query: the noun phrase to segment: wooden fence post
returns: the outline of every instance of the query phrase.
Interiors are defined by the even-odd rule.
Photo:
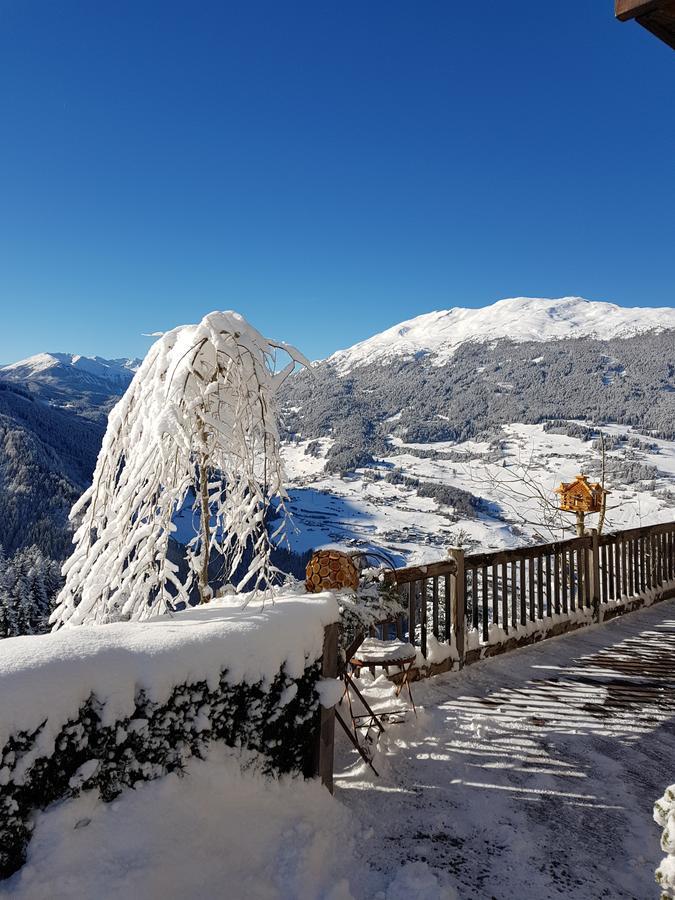
[[[459,669],[463,668],[465,656],[465,555],[463,550],[453,548],[448,551],[451,558],[455,560],[456,568],[455,573],[451,575],[454,601],[453,608],[453,623],[456,646],[459,658]]]
[[[318,739],[316,771],[325,787],[333,794],[335,710],[334,706],[328,709],[321,705]],[[322,663],[322,677],[327,678],[337,678],[338,672],[338,645],[339,625],[335,623],[326,627],[324,634],[324,641]]]
[[[596,622],[600,622],[600,559],[599,536],[597,530],[594,529],[591,535],[590,562],[590,597],[593,619]]]

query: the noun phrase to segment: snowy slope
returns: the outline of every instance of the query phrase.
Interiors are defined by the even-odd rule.
[[[105,422],[110,408],[126,390],[142,360],[137,359],[109,359],[64,353],[41,353],[0,368],[0,383],[7,381],[18,384],[36,398],[52,406],[74,411],[81,415],[101,423]]]
[[[41,353],[0,368],[0,376],[27,379],[46,376],[63,379],[69,377],[79,380],[88,377],[108,381],[115,385],[122,384],[126,387],[140,363],[140,359],[116,359],[110,360],[99,357],[89,357],[75,354],[57,353]]]
[[[589,337],[604,340],[629,337],[642,332],[675,329],[675,308],[625,308],[611,303],[590,301],[575,296],[556,299],[516,298],[501,300],[489,306],[473,309],[456,307],[448,310],[432,312],[403,322],[349,348],[335,353],[327,359],[343,373],[355,367],[375,362],[383,363],[404,357],[431,355],[436,366],[445,363],[462,343],[469,341],[488,342],[504,338],[516,341],[543,341]]]

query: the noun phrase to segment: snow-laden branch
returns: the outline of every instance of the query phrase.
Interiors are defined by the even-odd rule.
[[[276,390],[297,364],[310,365],[295,348],[267,340],[235,312],[213,312],[196,325],[182,326],[162,335],[149,352],[124,396],[112,411],[90,488],[72,509],[71,518],[79,520],[74,551],[63,569],[66,581],[51,619],[54,626],[146,618],[171,610],[178,601],[187,602],[191,588],[197,584],[202,603],[212,596],[208,562],[217,554],[223,561],[224,579],[233,581],[246,560],[245,573],[234,586],[238,590],[259,590],[271,584],[276,574],[270,560],[271,544],[264,520],[272,500],[285,519],[283,476],[276,413]],[[187,547],[187,578],[168,557],[175,513],[191,502],[198,531]],[[277,372],[275,350],[280,348],[292,358],[284,370]]]

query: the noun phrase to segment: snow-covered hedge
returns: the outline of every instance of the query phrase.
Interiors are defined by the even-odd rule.
[[[321,660],[325,627],[338,619],[338,606],[332,595],[294,596],[286,593],[262,608],[250,605],[246,610],[223,601],[149,622],[68,628],[46,635],[2,640],[0,659],[0,877],[6,877],[22,865],[31,830],[32,812],[62,798],[74,796],[83,789],[98,789],[104,801],[112,799],[126,787],[180,769],[191,756],[203,756],[212,741],[259,752],[269,773],[299,772],[312,775],[319,700],[334,693],[321,685]]]
[[[667,854],[656,871],[656,880],[661,887],[661,900],[670,900],[675,897],[675,783],[667,788],[662,797],[654,805],[654,820],[663,829],[661,841],[661,848]]]

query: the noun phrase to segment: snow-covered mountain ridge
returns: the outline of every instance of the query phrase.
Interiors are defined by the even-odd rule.
[[[56,375],[55,370],[63,370],[74,369],[78,375],[89,375],[100,379],[129,382],[134,373],[141,363],[141,359],[108,359],[63,353],[41,353],[0,368],[0,375],[29,378],[38,375]]]
[[[332,354],[327,361],[345,373],[356,367],[376,362],[384,363],[397,359],[428,355],[433,365],[444,365],[460,346],[469,341],[487,343],[501,339],[508,339],[518,342],[587,338],[606,340],[631,337],[641,333],[675,329],[675,308],[629,308],[606,302],[590,301],[577,297],[550,299],[520,297],[501,300],[482,308],[456,308],[424,314],[398,324],[349,348]]]
[[[114,402],[125,392],[142,361],[138,359],[108,359],[65,353],[41,353],[0,368],[0,382],[10,382],[26,390],[34,397],[52,406],[72,411],[103,424]]]

